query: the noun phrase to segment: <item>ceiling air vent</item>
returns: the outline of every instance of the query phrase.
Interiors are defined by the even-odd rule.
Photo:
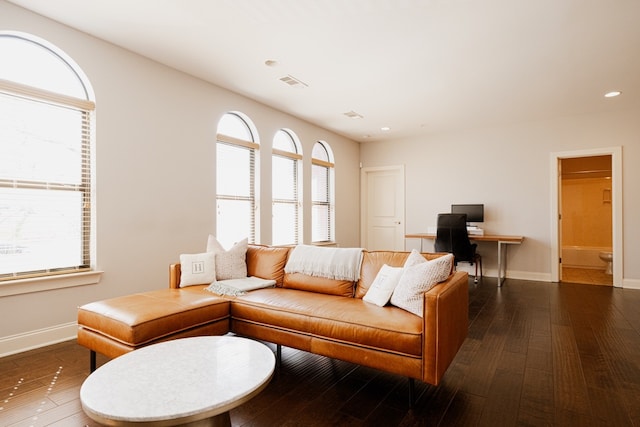
[[[300,88],[308,87],[308,85],[302,81],[290,75],[286,75],[286,76],[280,78],[279,80],[289,85],[290,86]]]
[[[343,113],[346,116],[353,119],[362,119],[364,116],[352,110],[351,111]]]

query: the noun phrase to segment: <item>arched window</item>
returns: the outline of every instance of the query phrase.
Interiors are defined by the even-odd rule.
[[[24,33],[0,32],[0,104],[0,281],[37,276],[47,276],[88,271],[93,267],[91,234],[93,213],[92,208],[92,139],[95,104],[91,87],[78,65],[59,49],[45,41]]]
[[[272,196],[273,200],[272,217],[272,245],[298,244],[301,236],[300,229],[301,220],[300,216],[299,179],[300,162],[302,158],[301,150],[293,132],[281,129],[276,134],[273,141],[272,160]]]
[[[237,241],[248,238],[250,243],[255,241],[257,219],[256,182],[256,156],[259,145],[255,140],[255,132],[248,118],[238,112],[228,112],[219,120],[217,131],[217,156],[216,173],[217,195],[217,239],[224,247],[230,247]]]
[[[328,144],[322,141],[318,141],[314,145],[312,153],[312,192],[311,196],[312,202],[312,241],[316,243],[325,242],[332,242],[335,240],[334,209],[334,170],[333,155]]]

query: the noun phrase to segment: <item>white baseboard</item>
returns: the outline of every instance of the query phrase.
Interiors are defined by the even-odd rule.
[[[514,279],[547,282],[552,282],[550,273],[541,273],[522,271],[507,270],[507,279]],[[640,279],[628,279],[623,279],[622,288],[629,289],[636,289],[640,290]],[[458,270],[468,272],[471,277],[475,272],[475,265],[472,266],[466,263],[460,262],[457,267]],[[486,277],[497,277],[497,270],[489,269],[484,269],[482,274]]]
[[[552,282],[550,273],[542,273],[523,271],[516,271],[508,270],[506,276],[507,278],[523,280],[535,281],[548,282]],[[497,269],[496,272],[497,275]]]
[[[53,344],[70,340],[76,338],[77,334],[77,322],[72,322],[65,324],[57,325],[52,327],[31,331],[24,333],[0,338],[0,357],[11,355]]]
[[[623,288],[628,289],[639,289],[640,291],[640,280],[636,279],[623,279]]]
[[[548,273],[539,273],[524,271],[519,271],[507,270],[506,275],[506,279],[512,279],[536,281],[547,282],[551,282],[551,275]],[[475,272],[475,265],[470,265],[467,263],[459,262],[457,268],[460,271],[467,271],[471,277]],[[483,276],[496,278],[498,274],[498,269],[483,269]]]

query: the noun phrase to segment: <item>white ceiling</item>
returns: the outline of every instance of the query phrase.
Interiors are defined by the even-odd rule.
[[[398,138],[457,129],[498,125],[563,116],[640,107],[640,0],[189,0],[10,0],[11,2],[95,36],[358,141]],[[292,88],[278,79],[289,74],[309,85],[303,88]],[[613,89],[624,92],[618,98],[604,99],[604,93]],[[364,116],[354,120],[343,115],[352,110]],[[277,60],[277,66],[265,66],[266,60]]]

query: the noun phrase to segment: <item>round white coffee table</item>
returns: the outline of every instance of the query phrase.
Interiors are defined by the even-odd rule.
[[[110,426],[150,425],[157,426],[191,425],[204,426],[230,426],[229,410],[249,400],[265,388],[273,375],[275,364],[275,355],[267,346],[249,339],[230,336],[209,336],[179,339],[148,346],[123,355],[106,363],[91,374],[81,386],[80,397],[83,409],[88,416],[99,423]]]

